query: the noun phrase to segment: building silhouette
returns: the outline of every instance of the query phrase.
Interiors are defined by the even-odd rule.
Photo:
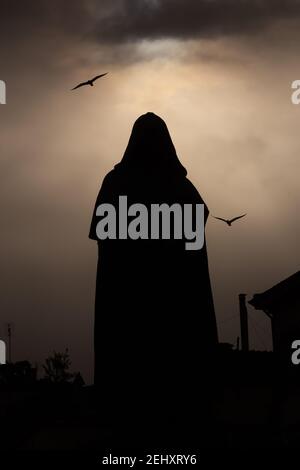
[[[292,342],[297,339],[300,339],[300,271],[299,271],[262,293],[255,294],[249,302],[255,309],[263,311],[271,320],[273,347],[274,352],[284,356],[290,355]]]

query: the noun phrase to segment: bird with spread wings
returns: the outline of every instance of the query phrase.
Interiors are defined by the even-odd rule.
[[[247,215],[245,214],[247,213],[244,214],[240,216],[235,217],[231,219],[226,219],[218,217],[212,216],[216,219],[220,220],[224,222],[229,226],[231,226],[233,222]]]
[[[108,74],[109,73],[105,73],[98,75],[91,79],[84,82],[79,83],[78,85],[71,89],[71,91],[72,91],[79,88],[87,85],[94,86],[94,82],[100,78]]]

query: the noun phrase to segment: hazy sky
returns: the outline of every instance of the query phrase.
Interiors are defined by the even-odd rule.
[[[1,257],[0,337],[5,338],[5,322],[14,322],[13,360],[27,359],[41,363],[53,349],[60,350],[69,347],[74,370],[81,370],[89,382],[93,363],[93,314],[97,245],[88,239],[89,224],[94,202],[104,175],[122,158],[134,120],[141,114],[152,110],[166,121],[181,160],[213,215],[229,218],[247,212],[247,216],[230,228],[211,217],[207,224],[208,252],[220,340],[235,343],[239,333],[238,294],[261,292],[299,270],[299,204],[300,106],[291,104],[291,82],[300,78],[300,2],[272,0],[101,0],[70,1],[64,0],[0,0],[0,78],[7,83],[7,105],[0,105],[1,132],[0,137],[1,169],[0,173]],[[264,314],[249,307],[250,344],[253,348],[262,349],[271,347],[270,325]],[[104,72],[110,72],[92,88],[85,87],[73,93],[69,90],[78,82]]]

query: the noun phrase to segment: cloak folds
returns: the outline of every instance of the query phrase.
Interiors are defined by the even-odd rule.
[[[99,204],[108,203],[117,208],[120,195],[127,196],[128,204],[141,203],[150,208],[151,204],[204,204],[198,192],[186,176],[186,171],[179,161],[166,125],[159,117],[150,112],[136,120],[123,160],[105,177],[96,202],[91,224],[89,237],[98,242],[98,260],[95,309],[95,382],[110,395],[127,392],[130,397],[153,393],[168,395],[182,388],[186,380],[190,382],[199,375],[217,343],[217,330],[208,267],[206,246],[196,251],[185,250],[185,240],[130,240],[97,240],[96,229],[99,218],[95,215]],[[205,204],[205,222],[209,211]]]

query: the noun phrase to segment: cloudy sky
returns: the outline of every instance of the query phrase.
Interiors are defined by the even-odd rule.
[[[229,218],[247,211],[247,216],[231,228],[211,217],[207,223],[207,236],[210,268],[220,340],[235,343],[239,333],[238,294],[242,292],[251,295],[266,289],[299,270],[299,204],[300,106],[291,104],[291,82],[300,78],[300,2],[296,0],[74,0],[0,0],[0,78],[7,84],[7,105],[0,105],[0,164],[1,258],[0,337],[5,338],[5,322],[14,323],[13,354],[15,360],[27,358],[40,364],[53,349],[60,350],[69,347],[74,369],[82,371],[87,381],[91,380],[93,357],[93,310],[97,248],[88,238],[90,218],[96,196],[105,173],[122,157],[133,122],[142,113],[153,111],[166,121],[181,160],[213,215]],[[249,307],[250,344],[254,349],[271,348],[270,326],[263,313]],[[102,72],[110,72],[92,89],[87,87],[71,93],[70,89],[79,82]]]

